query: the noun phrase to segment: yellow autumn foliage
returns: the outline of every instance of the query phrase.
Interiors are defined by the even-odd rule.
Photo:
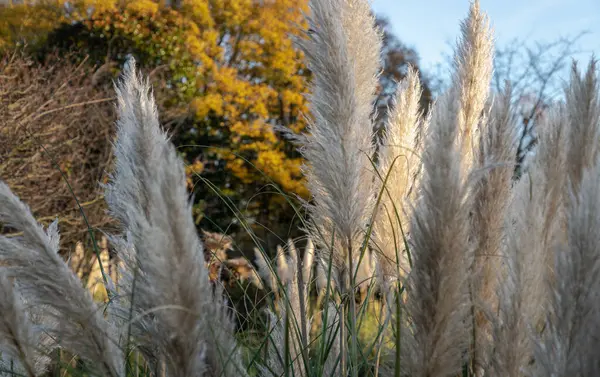
[[[124,1],[114,0],[40,0],[6,7],[0,11],[0,48],[7,49],[16,43],[43,44],[46,36],[60,24],[79,22],[107,37],[118,32],[170,65],[176,64],[173,55],[181,56],[190,61],[193,72],[186,71],[180,74],[195,83],[188,103],[197,120],[196,134],[219,135],[226,137],[215,157],[227,161],[226,168],[242,182],[264,181],[261,174],[266,174],[286,191],[304,196],[306,192],[299,169],[302,160],[285,152],[285,143],[272,125],[284,125],[297,132],[305,126],[301,115],[306,109],[304,71],[301,53],[295,49],[291,37],[299,32],[298,26],[303,22],[302,12],[307,10],[305,0],[182,0],[177,8],[168,7],[165,1],[139,0]],[[218,128],[203,127],[203,121],[213,125],[216,117]],[[187,151],[190,162],[197,158],[192,150]],[[248,158],[248,162],[233,157],[241,154]],[[177,35],[167,34],[176,29],[184,31]]]

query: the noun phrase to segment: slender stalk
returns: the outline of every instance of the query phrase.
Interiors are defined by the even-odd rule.
[[[305,285],[304,278],[304,270],[305,266],[303,266],[302,260],[299,255],[295,252],[296,258],[296,266],[298,286],[298,292],[300,305],[299,306],[300,311],[301,341],[299,346],[301,347],[301,353],[303,358],[303,362],[308,362],[308,356],[306,351],[309,343],[307,330],[308,326],[306,317],[307,315],[306,311],[310,308],[307,307],[308,301],[307,301]],[[309,251],[306,249],[305,253]]]
[[[342,301],[340,307],[340,364],[341,376],[347,376],[346,351],[347,346],[346,341],[346,319],[345,300],[347,299],[347,295],[342,295]]]
[[[350,313],[349,322],[349,328],[351,340],[351,344],[350,348],[351,352],[350,363],[350,372],[353,377],[357,377],[358,368],[354,364],[357,360],[357,344],[358,340],[356,322],[356,301],[354,295],[356,284],[356,276],[353,258],[353,254],[352,245],[348,239],[349,249],[348,254],[349,258],[348,262],[349,270],[348,269],[349,277],[349,283],[350,287],[348,301],[349,299],[349,315]]]
[[[284,376],[287,377],[289,376],[289,371],[291,363],[290,362],[290,354],[292,347],[290,347],[290,339],[289,314],[289,310],[286,310],[284,315],[285,325],[285,330],[284,334],[285,338],[284,345],[285,350],[284,351]]]
[[[396,283],[398,288],[396,294],[396,306],[395,304],[396,310],[396,343],[395,366],[395,376],[400,377],[401,375],[401,325],[402,325],[401,318],[401,291],[399,284],[400,283]]]

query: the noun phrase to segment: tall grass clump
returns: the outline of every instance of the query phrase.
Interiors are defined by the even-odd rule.
[[[381,34],[377,29],[367,0],[311,0],[306,35],[298,41],[311,71],[309,128],[297,141],[306,161],[304,170],[312,198],[305,205],[309,217],[303,219],[306,248],[295,239],[278,248],[273,262],[262,249],[256,248],[257,286],[266,291],[266,302],[255,315],[265,322],[251,344],[236,329],[222,283],[210,279],[186,190],[184,165],[160,124],[148,82],[139,76],[130,58],[116,87],[118,116],[114,169],[104,189],[110,215],[120,224],[120,233],[107,235],[122,265],[117,280],[105,275],[109,301],[98,305],[58,253],[59,239],[57,221],[44,229],[4,182],[0,188],[0,375],[43,376],[66,354],[79,362],[77,370],[65,367],[64,373],[105,376],[299,376],[405,376],[410,377],[499,376],[599,376],[600,370],[596,351],[600,337],[600,194],[600,104],[597,63],[593,58],[583,75],[575,64],[564,95],[541,120],[539,138],[527,172],[514,182],[517,137],[510,82],[500,94],[490,90],[493,61],[492,29],[477,0],[472,3],[456,47],[451,84],[424,116],[419,107],[422,86],[413,68],[399,84],[381,140],[374,143],[373,105],[380,65]]]

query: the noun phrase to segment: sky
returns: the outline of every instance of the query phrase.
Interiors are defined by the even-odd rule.
[[[498,45],[506,45],[517,37],[530,43],[537,41],[548,42],[567,36],[573,36],[584,30],[590,32],[578,39],[578,49],[583,52],[574,58],[587,61],[594,51],[600,57],[600,0],[480,0],[481,8],[489,15]],[[459,22],[468,14],[469,0],[371,0],[375,13],[387,16],[396,35],[407,45],[416,49],[421,58],[421,67],[426,71],[432,71],[436,64],[445,64],[444,54],[450,54],[452,45],[456,41],[460,29]]]

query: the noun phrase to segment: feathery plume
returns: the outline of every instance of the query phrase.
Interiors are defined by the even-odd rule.
[[[329,284],[329,297],[334,297],[332,294],[336,288],[334,279],[330,279],[328,266],[327,262],[321,258],[316,258],[316,272],[315,285],[317,289],[318,295],[317,303],[316,307],[320,308],[322,304],[328,293],[327,290]]]
[[[273,267],[270,262],[266,260],[264,255],[262,251],[255,247],[254,249],[255,257],[255,262],[257,266],[258,273],[260,277],[263,282],[263,287],[265,285],[274,291],[277,291],[277,278],[274,272]]]
[[[294,266],[290,268],[286,254],[284,249],[281,245],[277,245],[276,250],[277,250],[277,254],[276,258],[277,262],[277,275],[282,282],[283,285],[290,281],[293,274],[293,270]]]
[[[600,289],[600,235],[598,231],[600,223],[600,164],[597,159],[594,167],[583,168],[579,193],[572,191],[568,214],[568,240],[566,248],[560,247],[554,248],[556,265],[555,270],[557,280],[550,285],[554,287],[546,328],[535,351],[536,376],[591,376],[600,374],[600,366],[595,350],[600,346],[598,317],[600,313],[600,307],[598,303],[598,293]],[[583,151],[584,155],[595,150],[596,146],[590,146],[591,151]]]
[[[303,258],[300,258],[292,239],[288,240],[289,259],[293,267],[290,281],[287,287],[289,303],[292,311],[296,316],[301,316],[296,318],[297,326],[300,326],[300,333],[303,347],[307,348],[309,343],[310,321],[307,319],[309,315],[309,303],[310,281],[314,251],[312,241],[308,239],[304,252]]]
[[[79,279],[70,269],[66,263],[58,254],[59,244],[59,235],[56,221],[51,224],[45,232],[35,220],[28,207],[16,197],[5,183],[0,182],[0,222],[23,234],[19,237],[0,236],[0,260],[5,264],[2,268],[9,277],[15,279],[19,286],[19,292],[29,305],[37,307],[43,311],[44,320],[43,327],[62,347],[95,363],[100,368],[99,372],[105,376],[119,377],[123,375],[123,366],[124,356],[115,342],[116,331],[103,317],[102,309],[95,304],[89,292],[84,289]]]
[[[565,179],[565,140],[564,135],[566,122],[564,109],[553,110],[540,127],[541,132],[537,152],[530,169],[516,185],[510,203],[506,227],[506,247],[502,249],[505,262],[505,276],[499,272],[503,282],[498,288],[499,314],[497,318],[492,317],[494,346],[494,359],[490,367],[499,375],[520,376],[527,370],[532,359],[532,330],[535,330],[543,319],[549,296],[546,281],[552,277],[549,264],[553,249],[560,245],[562,231],[562,196]]]
[[[258,364],[259,375],[263,377],[271,376],[276,377],[284,376],[286,371],[284,350],[286,349],[285,344],[286,340],[285,333],[285,317],[276,315],[273,311],[267,309],[268,323],[268,330],[266,346],[266,356],[263,360],[264,364]],[[290,374],[300,377],[305,377],[305,374],[299,374],[299,371],[293,370]],[[293,366],[293,365],[287,370],[289,371]]]
[[[421,165],[420,156],[416,150],[422,121],[419,106],[422,91],[417,71],[413,67],[409,67],[406,78],[399,84],[393,103],[393,108],[387,124],[385,136],[382,142],[379,155],[379,170],[385,185],[374,224],[372,241],[373,247],[380,254],[378,258],[381,264],[384,286],[389,287],[400,276],[405,276],[409,269],[404,242],[404,237],[408,232],[408,222],[405,209],[405,202],[409,199],[414,199],[416,191],[414,184]]]
[[[498,226],[502,221],[502,213],[492,212],[506,204],[507,194],[510,187],[510,179],[506,181],[507,166],[490,172],[490,176],[486,176],[485,171],[490,169],[489,163],[506,163],[511,161],[510,148],[511,139],[501,139],[509,136],[510,129],[491,130],[492,124],[486,127],[487,117],[483,114],[488,98],[493,69],[493,38],[488,17],[480,9],[479,0],[471,2],[468,16],[461,24],[461,38],[456,50],[454,59],[455,69],[453,80],[459,103],[458,114],[458,143],[462,157],[463,179],[468,179],[476,170],[483,171],[482,178],[476,185],[471,219],[470,246],[479,254],[487,252],[480,247],[497,245],[498,240],[493,239],[494,233],[499,234]],[[481,333],[480,328],[484,322],[479,309],[480,297],[485,296],[489,289],[490,279],[489,275],[480,280],[486,269],[491,269],[489,257],[476,256],[469,267],[470,281],[469,280],[474,323],[471,356],[475,368],[480,368],[485,354],[483,339],[486,335]],[[488,201],[494,190],[506,195]],[[494,180],[501,185],[492,187],[487,178]],[[492,161],[491,158],[503,158],[503,161]],[[511,127],[506,124],[494,124],[501,127]],[[490,150],[495,147],[506,150]],[[493,140],[492,137],[498,137],[502,140]],[[501,154],[490,157],[490,153]],[[500,145],[489,145],[495,142]]]
[[[448,375],[460,372],[467,345],[470,326],[469,311],[471,306],[469,272],[473,259],[473,245],[469,242],[470,200],[467,179],[475,163],[474,159],[479,147],[479,128],[483,110],[487,100],[492,71],[493,44],[487,18],[480,10],[478,0],[471,4],[468,17],[461,24],[462,36],[455,52],[455,68],[452,87],[439,101],[433,111],[431,123],[427,131],[426,148],[423,155],[423,173],[418,201],[415,207],[411,224],[411,237],[413,268],[408,280],[408,295],[407,310],[413,324],[411,355],[406,361],[411,375],[435,376]]]
[[[42,375],[47,369],[47,367],[51,360],[44,352],[43,346],[44,342],[44,336],[40,328],[35,326],[31,321],[23,301],[13,284],[4,271],[0,270],[0,311],[0,358],[10,358],[17,361],[17,370],[30,377]]]
[[[453,82],[457,87],[460,104],[458,115],[458,136],[461,141],[461,153],[463,157],[463,168],[466,173],[475,161],[475,157],[479,148],[477,144],[479,140],[477,133],[482,111],[487,101],[493,69],[493,39],[488,17],[480,9],[479,0],[475,0],[471,4],[468,16],[461,24],[461,39],[455,52],[454,59],[455,70]]]
[[[287,318],[289,322],[290,340],[291,359],[295,373],[300,376],[306,376],[306,371],[305,362],[308,362],[308,352],[310,325],[310,321],[307,319],[309,307],[308,294],[308,284],[304,283],[302,274],[303,268],[302,263],[295,246],[294,242],[290,239],[288,242],[289,261],[288,266],[289,280],[286,285],[286,302],[283,306],[282,314],[282,318]]]
[[[309,238],[306,245],[304,253],[302,266],[303,282],[309,287],[312,279],[312,273],[314,265],[314,256],[315,254],[314,245],[311,239]]]
[[[285,256],[283,248],[279,246],[277,259],[278,263],[277,270],[281,269],[284,275],[281,279],[286,293],[283,297],[284,302],[280,306],[281,310],[278,316],[268,309],[270,335],[267,350],[266,365],[258,367],[264,375],[274,375],[279,376],[284,374],[285,368],[284,356],[282,350],[289,349],[289,359],[291,363],[288,367],[291,375],[300,376],[307,376],[306,365],[308,358],[310,323],[307,319],[309,306],[308,296],[309,292],[309,284],[307,278],[311,275],[306,276],[306,271],[311,272],[303,263],[308,261],[312,262],[312,257],[306,257],[307,254],[312,254],[312,242],[308,242],[304,260],[300,259],[294,242],[290,239],[287,246],[288,256]],[[287,348],[285,343],[286,320],[289,334]]]
[[[526,223],[518,224],[527,235],[539,239],[530,241],[538,246],[522,249],[545,253],[543,266],[548,270],[546,274],[552,278],[553,274],[554,257],[550,248],[565,242],[565,232],[564,203],[565,189],[568,183],[567,162],[568,128],[569,122],[567,112],[563,104],[558,104],[540,124],[536,154],[526,178],[522,179],[521,189],[517,188],[522,198],[530,198],[532,209],[527,214],[528,219]]]
[[[413,212],[411,227],[411,245],[413,266],[407,282],[407,311],[413,328],[408,355],[404,363],[410,376],[446,376],[460,373],[467,347],[469,319],[468,268],[470,264],[470,256],[468,240],[468,221],[467,192],[461,172],[461,157],[456,146],[458,105],[453,91],[443,95],[433,110],[432,120],[426,141],[426,148],[423,158],[423,174],[420,191],[420,197]]]
[[[341,336],[340,325],[340,310],[333,302],[329,302],[327,312],[323,314],[327,315],[327,324],[320,335],[325,337],[324,360],[322,364],[323,370],[323,376],[333,376],[342,375],[341,372],[342,369],[340,365],[341,359],[341,352],[339,336]]]
[[[288,243],[288,259],[289,279],[287,288],[288,290],[288,299],[290,302],[293,312],[300,315],[299,321],[304,322],[303,327],[304,327],[303,334],[304,341],[307,341],[307,322],[305,322],[308,309],[308,291],[309,287],[308,280],[305,279],[305,266],[303,265],[304,261],[299,255],[293,240],[289,238]],[[310,247],[310,242],[306,247]],[[305,254],[310,250],[305,250]]]
[[[598,143],[600,136],[600,109],[599,86],[597,76],[597,61],[592,59],[582,80],[576,64],[573,62],[570,84],[566,91],[566,106],[569,120],[567,160],[566,164],[569,181],[576,192],[581,181],[584,169],[591,167],[595,163],[599,148]]]
[[[472,275],[473,303],[475,310],[475,358],[474,363],[477,368],[484,368],[490,355],[489,343],[490,329],[484,310],[497,311],[496,293],[498,280],[498,273],[502,267],[502,251],[506,213],[510,200],[516,150],[516,126],[511,107],[511,90],[508,86],[505,92],[491,102],[491,114],[481,125],[481,138],[478,164],[479,170],[475,173],[481,175],[474,187],[471,238],[475,246]]]
[[[133,284],[121,286],[121,296],[130,298],[131,311],[134,315],[133,325],[145,336],[139,340],[150,349],[154,348],[158,352],[157,359],[165,361],[168,374],[191,376],[237,376],[245,373],[237,364],[239,359],[233,334],[233,325],[224,305],[219,284],[213,292],[204,263],[203,249],[191,213],[191,206],[187,198],[184,167],[173,146],[159,126],[156,106],[151,95],[149,84],[136,75],[134,59],[129,59],[125,66],[122,79],[117,86],[118,104],[117,140],[114,148],[116,167],[105,194],[111,215],[121,222],[128,241],[133,245],[134,255],[128,267],[134,274]]]
[[[527,299],[532,292],[526,286],[532,282],[537,283],[539,276],[529,276],[529,272],[539,273],[540,269],[523,263],[544,263],[534,259],[537,255],[524,250],[520,250],[513,240],[502,252],[506,262],[498,273],[502,278],[502,284],[497,286],[497,292],[498,304],[497,313],[490,310],[484,312],[492,325],[493,357],[486,361],[485,370],[490,375],[496,376],[519,377],[528,369],[531,359],[531,339],[530,322],[527,316],[531,311],[525,312],[530,308]]]
[[[311,0],[308,38],[299,40],[299,45],[305,54],[308,67],[313,74],[310,97],[312,117],[301,150],[308,163],[304,169],[307,179],[307,185],[314,199],[314,205],[309,207],[313,221],[310,233],[324,259],[332,258],[335,267],[347,280],[349,272],[344,272],[350,263],[349,258],[358,252],[374,201],[372,194],[373,178],[370,160],[374,151],[371,113],[380,65],[381,36],[374,26],[374,18],[367,0]]]

